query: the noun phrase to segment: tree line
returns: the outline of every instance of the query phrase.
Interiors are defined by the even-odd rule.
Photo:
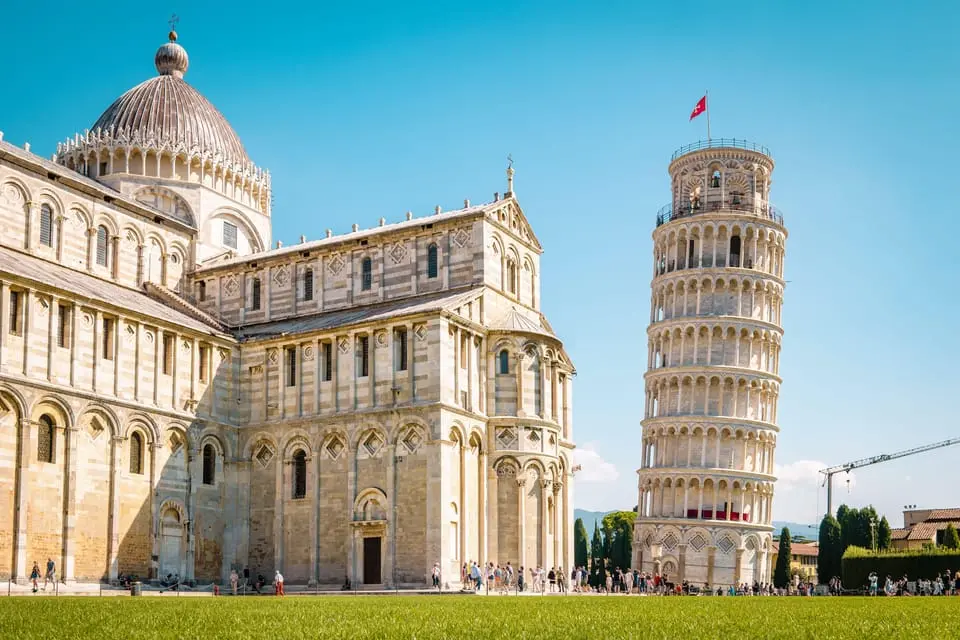
[[[615,511],[604,516],[601,522],[596,523],[592,538],[588,541],[587,532],[582,518],[576,519],[574,530],[574,559],[576,566],[588,568],[589,582],[594,588],[605,584],[607,574],[620,569],[625,571],[632,566],[632,550],[633,528],[637,513],[633,511]]]

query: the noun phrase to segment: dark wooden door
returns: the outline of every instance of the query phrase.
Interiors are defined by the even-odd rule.
[[[363,538],[363,580],[364,584],[382,584],[381,567],[381,544],[382,538],[378,537]]]

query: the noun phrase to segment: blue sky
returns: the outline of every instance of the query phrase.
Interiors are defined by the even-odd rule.
[[[777,162],[771,199],[783,210],[789,231],[778,467],[777,519],[813,521],[825,503],[814,472],[819,467],[960,435],[956,411],[960,333],[957,329],[960,219],[956,193],[960,131],[957,124],[960,4],[892,2],[723,3],[558,2],[264,4],[175,2],[122,10],[117,3],[22,3],[7,8],[0,30],[7,54],[0,122],[7,139],[49,156],[57,141],[89,126],[117,95],[154,74],[153,53],[165,40],[169,12],[180,14],[179,36],[192,61],[186,77],[228,117],[255,161],[273,172],[275,239],[319,238],[328,226],[338,233],[414,213],[484,201],[505,188],[505,155],[516,160],[516,192],[544,247],[542,306],[579,367],[575,391],[576,436],[584,469],[577,487],[577,507],[599,509],[634,506],[643,394],[635,368],[645,366],[652,232],[656,210],[670,199],[666,165],[673,149],[705,136],[705,120],[686,121],[695,101],[710,88],[713,137],[743,137],[769,146]],[[960,506],[956,475],[960,446],[859,471],[850,489],[840,480],[837,497],[853,504],[873,503],[897,525],[901,505]]]

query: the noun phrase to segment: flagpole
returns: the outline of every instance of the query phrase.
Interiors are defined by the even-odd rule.
[[[705,107],[707,119],[708,144],[711,140],[710,125],[709,100],[708,95],[708,90],[705,90]]]

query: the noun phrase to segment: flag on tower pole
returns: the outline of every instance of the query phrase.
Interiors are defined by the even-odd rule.
[[[704,96],[697,102],[692,112],[691,112],[689,120],[691,121],[695,118],[703,113],[706,113],[707,119],[707,124],[708,142],[711,138],[710,131],[710,123],[709,108],[707,98],[707,92],[705,92]]]

